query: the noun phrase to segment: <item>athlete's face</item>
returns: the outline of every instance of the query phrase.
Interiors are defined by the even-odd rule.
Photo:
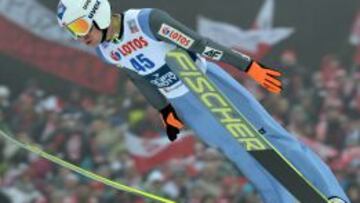
[[[80,42],[81,42],[89,46],[95,47],[101,43],[101,39],[102,39],[103,32],[96,27],[97,26],[92,26],[92,27],[88,34],[83,37],[81,37],[79,38]]]

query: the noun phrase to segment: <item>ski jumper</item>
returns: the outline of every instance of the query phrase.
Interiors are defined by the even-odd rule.
[[[128,10],[122,14],[122,29],[120,39],[100,44],[97,48],[98,55],[108,63],[115,65],[122,71],[126,73],[155,109],[159,110],[170,103],[186,126],[192,129],[201,140],[210,146],[218,149],[227,156],[256,188],[265,203],[288,203],[295,202],[294,197],[251,156],[237,142],[216,120],[201,103],[196,97],[170,69],[165,62],[166,53],[177,48],[182,48],[188,52],[194,61],[229,99],[240,112],[258,129],[262,129],[266,138],[310,181],[323,193],[329,197],[337,196],[349,202],[345,194],[331,171],[321,159],[311,150],[299,141],[274,120],[256,99],[246,89],[215,63],[206,60],[206,58],[231,64],[243,72],[252,61],[248,56],[238,53],[200,36],[177,21],[161,10],[153,9],[141,9],[137,10]]]

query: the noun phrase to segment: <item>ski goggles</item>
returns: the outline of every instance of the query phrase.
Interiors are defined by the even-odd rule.
[[[71,33],[72,36],[76,39],[80,37],[84,36],[87,34],[88,34],[92,27],[92,21],[89,20],[83,17],[81,17],[70,23],[66,25],[67,30]]]

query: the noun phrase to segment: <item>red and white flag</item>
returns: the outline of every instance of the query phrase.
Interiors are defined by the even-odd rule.
[[[265,2],[260,10],[256,19],[253,26],[253,29],[272,29],[273,25],[273,21],[274,15],[275,4],[274,0],[265,0]]]
[[[360,12],[359,10],[355,18],[353,28],[352,26],[352,30],[350,38],[350,43],[353,45],[360,45]]]
[[[357,47],[357,49],[356,53],[354,57],[354,62],[359,65],[360,65],[360,10],[359,10],[355,18],[354,24],[352,30],[350,37],[350,43],[355,46]]]
[[[179,137],[175,142],[170,142],[167,137],[150,138],[143,138],[127,133],[125,137],[126,146],[128,151],[133,158],[136,166],[140,173],[144,173],[165,162],[175,158],[182,158],[193,154],[196,140],[194,136],[190,133],[182,133]]]
[[[272,46],[287,38],[294,32],[294,28],[286,28],[282,27],[274,28],[273,25],[273,21],[274,9],[275,5],[274,0],[266,0],[261,9],[251,29],[245,30],[235,25],[230,24],[225,22],[219,22],[208,19],[204,17],[199,17],[197,23],[197,28],[199,33],[204,36],[208,37],[213,40],[225,46],[230,47],[237,50],[249,55],[256,59],[259,59],[266,55]]]

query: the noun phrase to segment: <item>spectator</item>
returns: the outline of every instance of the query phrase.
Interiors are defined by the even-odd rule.
[[[138,172],[132,156],[127,150],[124,135],[130,133],[148,139],[164,136],[164,131],[157,112],[153,110],[130,82],[123,81],[124,90],[114,96],[100,95],[84,91],[76,87],[70,90],[68,95],[63,95],[59,92],[48,93],[34,80],[17,94],[12,93],[12,87],[0,86],[0,128],[26,142],[35,142],[43,146],[48,151],[73,163],[107,177],[133,187],[142,188],[181,203],[201,203],[205,202],[226,203],[256,203],[260,202],[256,192],[249,182],[217,151],[206,146],[202,143],[196,142],[193,155],[181,159],[174,159],[161,165],[142,176]],[[335,172],[340,182],[353,202],[359,201],[360,132],[360,69],[345,69],[340,59],[333,55],[325,56],[317,74],[307,74],[308,67],[301,66],[295,51],[289,50],[283,53],[281,60],[288,79],[283,97],[270,95],[257,88],[253,88],[258,98],[262,100],[276,119],[291,132],[309,145],[325,159]],[[15,203],[23,198],[27,201],[64,203],[93,202],[102,202],[145,203],[145,199],[113,190],[97,182],[92,182],[78,175],[22,150],[13,145],[0,140],[0,187]]]

